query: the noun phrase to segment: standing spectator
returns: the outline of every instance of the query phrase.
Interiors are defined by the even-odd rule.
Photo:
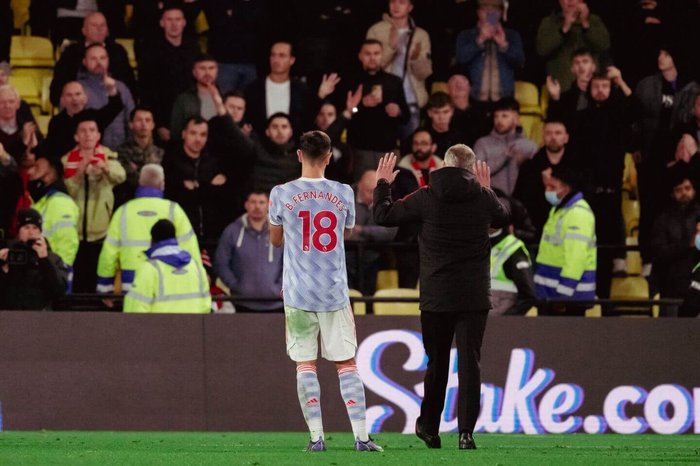
[[[504,28],[503,23],[504,0],[478,0],[478,7],[477,11],[478,21],[476,27],[462,32],[457,36],[456,45],[456,61],[458,65],[464,66],[467,71],[471,85],[471,96],[473,100],[482,103],[497,102],[503,97],[510,97],[514,95],[515,72],[523,66],[525,58],[522,42],[519,34],[515,30]]]
[[[455,128],[456,132],[464,134],[464,143],[471,147],[479,137],[487,135],[492,130],[492,118],[489,117],[473,105],[471,105],[471,87],[467,76],[457,69],[453,69],[450,74],[447,84],[448,93],[452,104],[454,108],[450,126]],[[444,151],[437,153],[444,156]]]
[[[162,166],[155,164],[145,164],[139,175],[139,187],[136,192],[136,197],[117,209],[110,222],[106,237],[99,255],[97,270],[97,291],[103,293],[113,293],[116,272],[120,268],[121,290],[128,291],[131,287],[135,272],[147,259],[143,252],[150,244],[150,230],[159,219],[167,218],[174,226],[179,247],[195,258],[201,257],[198,242],[187,215],[177,203],[164,199],[165,176]]]
[[[266,27],[268,12],[267,0],[203,0],[203,7],[209,27],[208,34],[208,50],[219,63],[219,73],[217,83],[222,92],[245,89],[247,85],[254,81],[257,77],[256,64],[261,38],[261,31]]]
[[[134,74],[129,62],[126,50],[109,37],[109,31],[105,17],[102,13],[92,13],[84,18],[82,33],[84,37],[64,50],[54,68],[53,78],[50,87],[50,98],[53,105],[58,106],[63,87],[66,83],[77,79],[85,54],[86,48],[93,44],[100,44],[104,46],[110,59],[111,74],[114,79],[123,82],[129,88],[132,93],[136,90]]]
[[[536,285],[537,296],[540,300],[553,299],[595,299],[596,289],[596,254],[595,217],[579,188],[579,175],[570,167],[556,166],[545,179],[545,198],[553,206],[544,228],[537,255],[534,280]],[[586,306],[562,304],[548,304],[539,307],[539,315],[561,315],[584,316]]]
[[[478,139],[474,147],[474,151],[479,159],[485,161],[491,168],[492,186],[502,191],[508,196],[512,195],[518,176],[520,165],[532,158],[537,151],[537,145],[522,134],[522,130],[519,126],[519,103],[513,98],[505,97],[495,104],[493,117],[494,127],[490,135]]]
[[[568,89],[574,80],[570,67],[573,51],[583,48],[590,50],[597,62],[603,53],[607,52],[610,47],[610,38],[608,30],[599,16],[590,13],[589,5],[582,0],[559,0],[561,10],[543,18],[540,24],[536,40],[536,46],[538,55],[546,60],[546,71],[549,76],[558,81],[562,89]]]
[[[474,127],[459,126],[455,124],[455,109],[449,95],[443,92],[437,92],[431,95],[426,106],[426,111],[428,118],[426,122],[426,128],[430,135],[436,146],[434,152],[439,157],[443,157],[447,149],[453,145],[460,143],[473,144],[476,140],[466,134]]]
[[[148,259],[139,266],[134,276],[133,286],[124,298],[124,313],[179,313],[209,314],[212,309],[212,302],[205,270],[200,260],[179,247],[175,227],[169,220],[161,219],[151,227],[151,246],[145,253]]]
[[[173,102],[179,94],[187,90],[192,84],[193,79],[192,72],[195,58],[200,52],[199,45],[195,39],[184,35],[186,21],[182,4],[165,3],[160,20],[161,35],[145,43],[138,57],[138,63],[141,103],[153,109],[158,136],[162,140],[167,142],[170,138],[169,129]]]
[[[261,132],[268,118],[276,113],[283,113],[289,115],[292,126],[299,133],[311,127],[314,118],[317,113],[322,101],[332,93],[340,79],[335,73],[324,76],[315,96],[304,82],[291,78],[290,74],[291,68],[296,60],[292,43],[285,41],[277,41],[271,45],[269,59],[270,73],[263,79],[258,79],[252,82],[246,90],[246,99],[249,118],[255,131]]]
[[[441,448],[441,441],[438,432],[445,399],[445,392],[450,364],[451,343],[456,336],[459,365],[459,398],[457,411],[460,449],[476,449],[473,432],[480,408],[480,350],[490,306],[489,225],[497,228],[508,223],[508,212],[490,189],[488,168],[467,146],[457,145],[450,148],[445,155],[445,167],[433,173],[428,189],[421,189],[403,200],[392,202],[390,186],[396,175],[394,171],[395,158],[392,153],[380,160],[374,197],[373,214],[378,225],[393,226],[408,222],[421,223],[420,246],[421,273],[420,302],[422,335],[428,361],[425,377],[425,392],[416,426],[416,434],[431,448]]]
[[[278,184],[282,184],[299,176],[300,167],[296,155],[292,123],[288,115],[281,113],[276,113],[269,118],[265,132],[266,137],[262,144],[258,143],[248,144],[255,154],[254,185],[255,190],[266,192]]]
[[[508,228],[493,229],[489,234],[491,245],[491,300],[492,308],[489,314],[493,316],[506,315],[523,315],[532,307],[536,300],[535,287],[532,266],[529,253],[523,242],[510,233]]]
[[[61,111],[50,118],[47,137],[35,150],[36,154],[58,160],[75,146],[74,138],[76,121],[79,114],[87,108],[88,97],[82,84],[77,81],[69,81],[64,85],[61,96]],[[122,112],[124,105],[114,79],[106,76],[103,82],[109,99],[105,106],[93,111],[101,133]]]
[[[80,212],[78,227],[80,243],[74,266],[74,280],[73,291],[92,293],[96,290],[96,276],[98,256],[107,231],[114,204],[113,187],[125,181],[126,175],[115,153],[108,148],[100,144],[100,132],[93,111],[82,111],[76,124],[75,139],[77,144],[75,148],[62,158],[64,169],[63,175],[68,192],[78,205]]]
[[[155,124],[153,114],[149,108],[142,106],[137,106],[130,112],[129,121],[130,136],[128,140],[117,148],[119,160],[126,172],[126,182],[115,188],[118,206],[133,198],[139,183],[139,173],[142,167],[147,164],[162,164],[164,150],[154,144],[154,132]]]
[[[194,85],[177,96],[173,104],[170,119],[170,134],[160,131],[161,138],[167,136],[174,140],[179,142],[187,121],[194,116],[199,116],[207,121],[217,114],[216,96],[219,94],[215,84],[218,73],[218,63],[208,54],[199,54],[194,60],[192,71],[195,81]]]
[[[134,107],[134,101],[131,93],[125,83],[114,79],[109,76],[110,59],[104,46],[94,43],[86,48],[83,63],[87,73],[79,81],[82,85],[87,96],[87,103],[86,108],[98,109],[108,105],[110,95],[115,91],[111,90],[115,85],[122,101],[123,109],[103,131],[102,143],[108,147],[115,148],[127,140],[129,116]]]
[[[353,154],[353,178],[358,179],[366,170],[375,168],[378,161],[385,152],[391,151],[398,147],[399,127],[409,121],[410,113],[404,94],[401,79],[382,70],[381,65],[383,50],[382,42],[372,39],[366,39],[362,45],[358,56],[364,70],[349,89],[354,89],[361,84],[363,96],[348,129],[348,142]]]
[[[130,29],[135,40],[135,50],[136,58],[139,59],[144,48],[147,44],[161,36],[161,31],[159,27],[162,17],[163,9],[180,8],[184,13],[186,22],[185,25],[184,34],[187,39],[196,39],[197,35],[195,26],[198,17],[202,10],[201,4],[199,0],[128,0],[133,6],[133,13],[130,25]]]
[[[244,297],[280,298],[282,290],[282,265],[283,249],[273,247],[270,241],[269,234],[268,214],[269,200],[266,192],[254,191],[248,195],[245,205],[245,213],[225,229],[221,237],[216,251],[215,266],[216,274],[230,290],[232,297]],[[236,312],[283,312],[281,303],[277,301],[258,302],[246,301],[236,305]]]
[[[692,271],[692,275],[690,284],[683,302],[679,309],[678,316],[681,317],[698,317],[700,314],[700,267],[697,262]],[[696,224],[696,229],[694,239],[694,246],[696,250],[694,253],[697,259],[700,248],[700,222]]]
[[[625,246],[625,231],[622,213],[622,183],[625,154],[630,146],[631,104],[631,91],[616,68],[610,67],[607,73],[594,75],[590,85],[591,105],[587,109],[579,113],[580,122],[572,135],[572,143],[581,153],[580,165],[586,175],[589,186],[586,198],[597,219],[606,219],[596,223],[596,234],[599,244]],[[610,292],[612,273],[624,274],[626,269],[626,252],[622,249],[599,248],[598,253],[597,293],[600,298],[608,298]],[[623,90],[623,96],[613,92],[613,84]]]
[[[535,154],[533,158],[525,162],[520,168],[513,195],[517,199],[523,203],[536,229],[536,237],[538,241],[551,209],[551,205],[545,198],[545,178],[549,176],[553,168],[560,165],[565,166],[576,166],[577,160],[574,149],[568,145],[569,135],[566,126],[563,122],[551,119],[545,122],[543,130],[544,146]]]
[[[50,159],[42,157],[37,159],[35,163],[28,171],[29,182],[28,189],[33,201],[33,207],[42,216],[44,236],[55,254],[59,256],[65,265],[67,273],[68,291],[72,286],[73,265],[79,248],[78,224],[79,220],[79,208],[68,192],[62,177],[63,169],[58,159]]]
[[[0,310],[45,310],[50,309],[52,301],[65,293],[67,287],[66,270],[59,256],[52,252],[46,239],[42,235],[42,220],[40,215],[35,209],[22,209],[18,214],[19,228],[17,239],[11,242],[0,250]],[[9,258],[10,251],[22,250],[26,255],[26,263],[12,263]]]
[[[579,49],[572,52],[571,65],[571,72],[574,78],[570,88],[562,92],[561,83],[551,76],[547,76],[546,82],[546,86],[549,97],[549,103],[547,113],[548,118],[562,120],[566,125],[571,125],[577,112],[582,111],[588,108],[590,101],[589,86],[597,67],[592,54],[588,49]]]
[[[246,104],[244,94],[240,91],[232,91],[225,94],[222,101],[224,111],[216,116],[209,120],[210,135],[208,141],[208,147],[212,154],[217,157],[221,169],[228,180],[228,186],[231,191],[232,201],[230,205],[230,219],[236,218],[244,213],[244,204],[253,187],[253,172],[255,164],[255,157],[250,151],[250,144],[253,140],[257,140],[257,135],[252,135],[252,127],[245,118]],[[235,125],[238,131],[234,130]]]
[[[636,164],[640,203],[639,241],[643,264],[650,264],[649,235],[653,221],[661,209],[664,196],[663,183],[658,175],[664,169],[669,157],[670,149],[676,141],[672,141],[673,137],[674,116],[678,114],[679,105],[684,95],[693,92],[693,85],[688,83],[688,78],[679,72],[674,57],[678,55],[675,50],[672,55],[668,46],[658,49],[657,64],[658,72],[643,78],[635,88],[634,96],[639,114],[638,119],[641,136],[638,160]]]
[[[397,227],[387,227],[376,225],[372,216],[373,194],[376,184],[376,171],[368,170],[362,176],[354,188],[355,194],[356,222],[352,232],[347,240],[362,242],[387,242],[393,239],[397,231]],[[376,290],[376,282],[380,264],[381,254],[379,250],[374,248],[365,248],[360,256],[354,251],[349,251],[346,255],[346,262],[348,270],[348,279],[349,287],[358,290],[365,296],[373,296]]]
[[[208,124],[201,116],[194,116],[188,120],[181,134],[182,143],[172,147],[172,151],[166,154],[164,158],[166,187],[165,192],[166,197],[178,203],[186,212],[197,236],[201,240],[218,239],[225,225],[222,221],[222,201],[227,181],[226,176],[222,173],[217,160],[207,151],[206,146],[208,135]]]
[[[50,36],[55,46],[60,47],[68,41],[74,42],[82,40],[81,32],[84,35],[84,20],[93,15],[100,13],[105,19],[105,23],[116,37],[125,37],[125,14],[126,0],[63,0],[35,1],[30,2],[29,11],[30,21],[32,25],[32,35],[47,35],[50,28]]]
[[[700,207],[697,203],[694,185],[687,175],[681,169],[677,169],[672,172],[675,177],[673,181],[672,198],[673,202],[665,208],[655,220],[651,232],[651,248],[653,255],[652,276],[658,287],[661,298],[673,298],[682,299],[686,296],[690,283],[696,257],[693,251],[695,245],[696,225],[700,218]],[[661,317],[677,317],[679,307],[667,305],[661,307],[660,312]]]
[[[409,121],[401,128],[400,137],[402,141],[410,136],[420,123],[420,109],[424,107],[428,101],[428,95],[425,85],[425,81],[432,73],[431,47],[430,38],[427,32],[416,25],[414,20],[410,15],[413,10],[413,0],[389,0],[389,13],[383,15],[382,21],[374,24],[367,32],[367,38],[379,40],[382,44],[382,66],[384,70],[401,78],[406,102],[411,112]]]

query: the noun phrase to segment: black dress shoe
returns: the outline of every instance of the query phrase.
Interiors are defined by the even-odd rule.
[[[464,432],[459,434],[459,449],[475,449],[477,448],[473,438],[472,433]]]
[[[438,434],[433,435],[427,432],[421,422],[417,420],[415,430],[417,436],[425,443],[428,448],[441,448],[441,440]]]

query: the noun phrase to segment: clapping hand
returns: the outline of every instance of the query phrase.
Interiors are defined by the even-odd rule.
[[[396,155],[392,152],[393,153],[387,153],[379,160],[378,167],[376,173],[376,180],[377,184],[382,179],[386,180],[389,184],[393,183],[396,177],[399,172],[398,170],[394,171],[397,159]]]
[[[548,93],[551,100],[556,101],[560,100],[561,94],[561,86],[558,80],[554,79],[550,74],[546,78],[546,88]]]

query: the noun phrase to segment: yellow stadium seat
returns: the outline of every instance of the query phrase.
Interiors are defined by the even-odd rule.
[[[626,236],[633,236],[638,229],[640,216],[640,208],[638,200],[631,200],[628,192],[622,192],[622,207],[623,219],[625,224]]]
[[[649,289],[647,280],[640,276],[631,276],[623,278],[613,277],[611,287],[611,299],[630,300],[645,300],[649,299]],[[633,315],[637,316],[641,313],[651,314],[652,310],[647,306],[615,306],[615,310],[623,315],[626,311]]]
[[[537,307],[533,306],[524,314],[527,317],[537,317],[538,315],[538,311]]]
[[[547,112],[549,103],[549,94],[545,84],[543,85],[541,89],[540,98],[540,106],[542,114],[545,118],[547,116]]]
[[[366,315],[366,303],[364,302],[355,301],[352,305],[354,314],[357,315]],[[363,297],[362,293],[358,290],[354,289],[349,289],[349,297],[352,298]]]
[[[652,305],[652,315],[654,318],[658,318],[660,313],[660,309],[658,305],[654,305],[653,307]],[[660,295],[658,292],[653,298],[653,300],[657,300],[660,299]]]
[[[532,114],[521,114],[519,118],[520,124],[523,130],[523,134],[529,139],[536,143],[539,147],[543,145],[543,132],[544,122],[540,116]]]
[[[41,106],[41,88],[35,79],[31,76],[13,75],[10,76],[9,84],[19,93],[21,99],[26,101],[29,105],[39,107]]]
[[[641,255],[639,251],[628,251],[626,255],[627,270],[626,270],[629,275],[641,275],[642,271],[642,262]],[[634,237],[626,237],[626,244],[629,246],[634,246],[638,245],[638,239],[635,235]]]
[[[44,135],[48,134],[48,129],[50,118],[51,120],[51,115],[37,115],[39,116],[35,116],[36,121],[40,131]]]
[[[440,92],[448,93],[448,87],[447,82],[441,81],[437,81],[432,83],[431,90],[431,95]]]
[[[14,29],[23,29],[29,20],[29,8],[30,0],[12,0],[11,5],[13,13],[14,25]]]
[[[520,105],[520,114],[532,114],[542,116],[542,112],[539,99],[539,94],[536,86],[530,82],[522,81],[515,81],[515,98]]]
[[[50,40],[44,37],[32,36],[12,36],[10,56],[11,65],[15,68],[37,67],[50,68],[54,67],[54,53],[53,46]]]
[[[393,289],[398,288],[398,271],[394,269],[390,270],[380,270],[377,275],[376,290],[388,289]]]
[[[374,314],[377,315],[420,315],[419,303],[405,303],[407,302],[398,303],[384,302],[380,303],[376,302],[373,304]],[[392,288],[394,289],[388,289],[378,290],[373,297],[377,298],[415,298],[419,297],[419,291],[415,289]]]
[[[637,175],[636,166],[634,162],[633,156],[630,152],[625,154],[623,177],[623,191],[629,192],[632,198],[637,198]]]
[[[594,307],[587,309],[586,308],[585,315],[586,317],[590,317],[595,318],[602,317],[602,309],[600,305],[595,305]]]
[[[134,45],[134,39],[124,38],[118,38],[114,41],[121,45],[126,50],[130,65],[133,69],[137,69],[137,64],[135,56]]]

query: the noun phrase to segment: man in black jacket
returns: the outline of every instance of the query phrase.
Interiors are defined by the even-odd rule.
[[[50,250],[47,240],[41,235],[42,220],[41,216],[35,209],[22,209],[18,214],[19,233],[16,240],[10,242],[0,249],[0,310],[40,310],[49,309],[52,301],[65,293],[67,286],[67,272],[65,266],[59,257]]]
[[[378,185],[375,190],[373,212],[377,225],[395,226],[408,222],[421,223],[419,238],[420,266],[420,304],[423,341],[428,360],[425,382],[425,392],[420,415],[416,423],[416,434],[431,448],[440,448],[441,442],[438,433],[448,377],[451,343],[456,334],[459,366],[458,370],[460,385],[458,403],[459,449],[476,449],[472,435],[480,407],[480,351],[490,304],[490,254],[489,227],[499,228],[508,224],[509,214],[490,187],[490,171],[484,162],[477,162],[474,152],[464,144],[450,147],[445,155],[445,167],[433,172],[427,189],[420,189],[404,199],[392,202],[390,186],[397,174],[394,170],[396,158],[392,153],[381,158],[377,172]]]

